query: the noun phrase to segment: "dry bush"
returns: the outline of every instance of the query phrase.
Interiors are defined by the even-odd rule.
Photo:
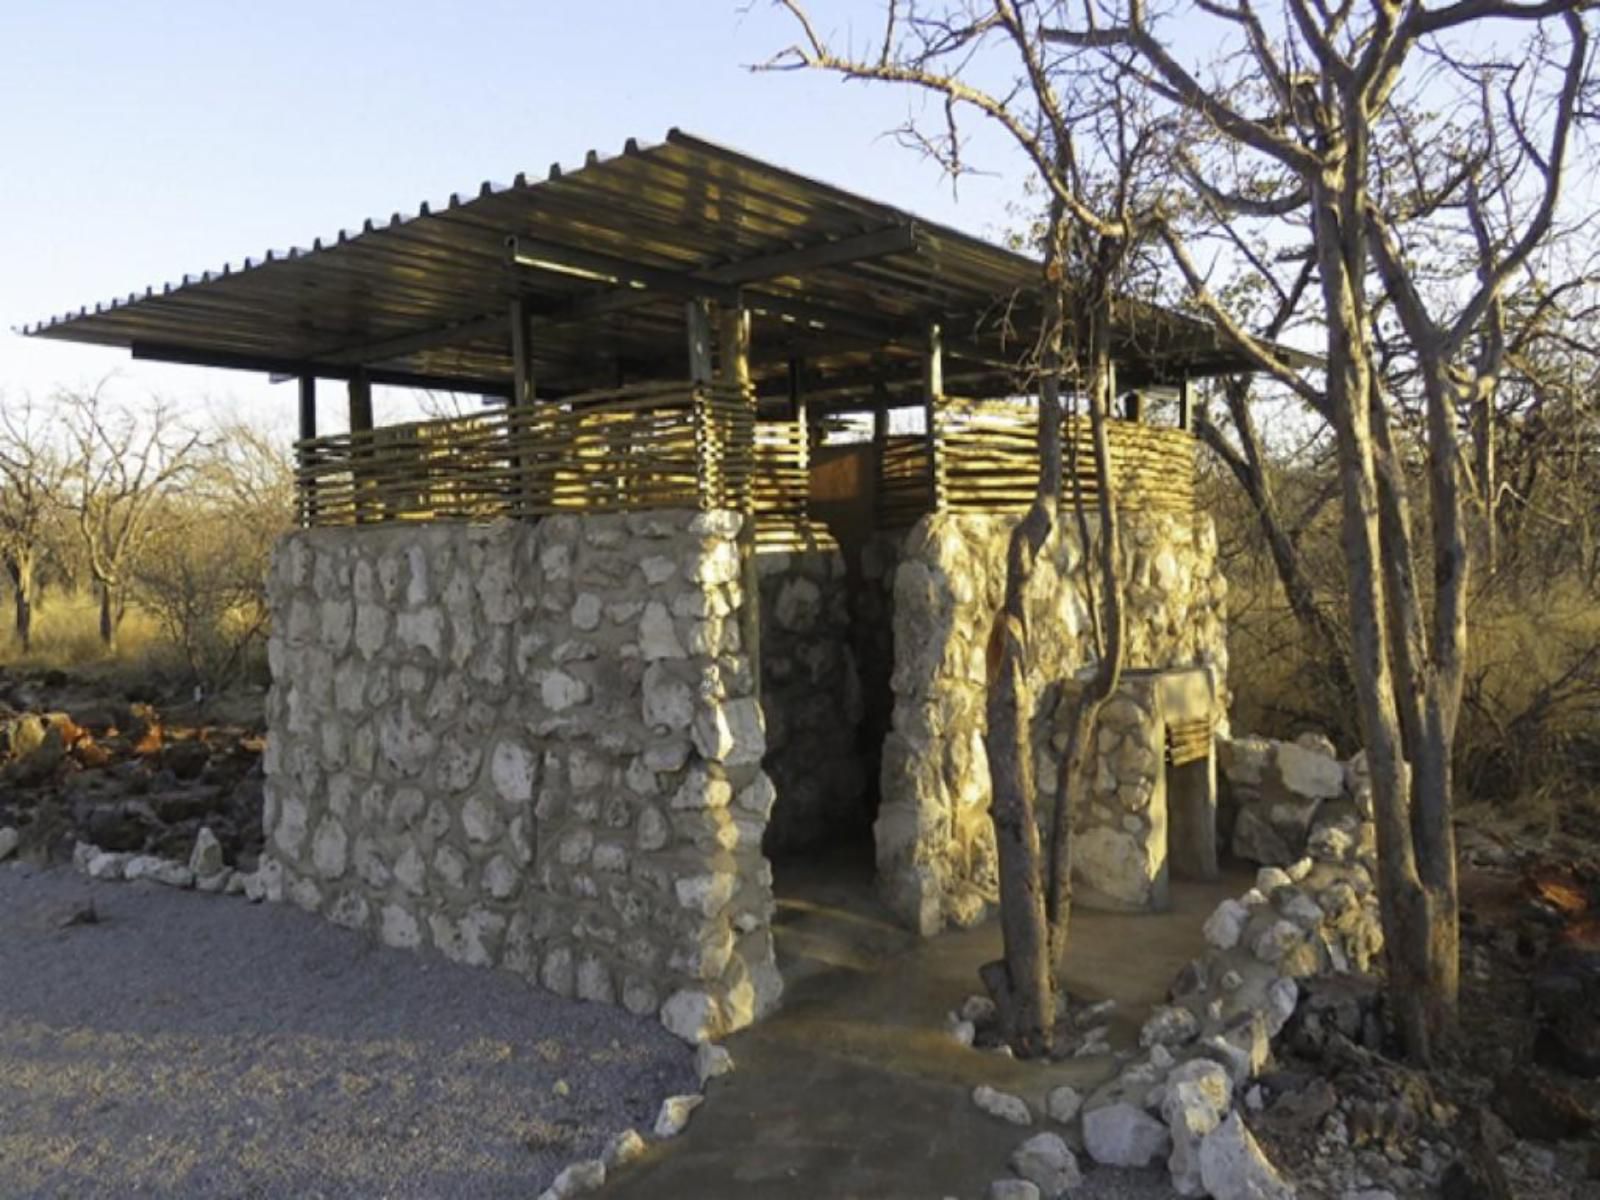
[[[163,508],[160,531],[133,566],[134,597],[156,620],[168,671],[209,693],[219,690],[242,678],[264,674],[263,647],[269,618],[263,583],[273,543],[293,522],[293,480],[287,450],[259,431],[238,424],[223,429],[196,471],[194,487],[180,499],[169,498]]]

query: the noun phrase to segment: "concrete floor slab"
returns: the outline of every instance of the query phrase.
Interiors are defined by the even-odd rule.
[[[899,927],[872,896],[869,864],[778,864],[776,938],[787,987],[782,1011],[727,1041],[738,1070],[712,1083],[688,1130],[616,1176],[601,1194],[610,1200],[745,1197],[780,1200],[982,1197],[1026,1132],[978,1112],[969,1095],[980,1082],[1022,1095],[1041,1114],[1047,1091],[1064,1082],[1086,1091],[1110,1077],[1116,1065],[1110,1055],[1051,1064],[1017,1062],[993,1052],[962,1047],[946,1033],[946,1014],[980,989],[976,968],[999,954],[1000,936],[996,923],[923,941]],[[1133,1048],[1147,1008],[1161,1001],[1176,970],[1202,948],[1201,923],[1221,899],[1242,889],[1240,877],[1212,883],[1174,883],[1172,912],[1152,915],[1074,914],[1069,988],[1082,1001],[1116,1000],[1110,1039],[1114,1049]],[[1169,1197],[1164,1172],[1093,1171],[1080,1197]]]

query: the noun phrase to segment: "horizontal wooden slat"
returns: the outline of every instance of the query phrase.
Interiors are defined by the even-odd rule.
[[[297,482],[302,522],[317,525],[441,519],[488,520],[572,511],[631,511],[659,507],[732,508],[749,511],[753,462],[754,395],[749,388],[653,383],[569,397],[559,402],[497,409],[473,417],[417,422],[307,440],[297,443]]]

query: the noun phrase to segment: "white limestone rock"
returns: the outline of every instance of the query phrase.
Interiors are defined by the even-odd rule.
[[[199,829],[188,863],[189,868],[197,879],[206,879],[220,874],[224,869],[223,851],[220,842],[208,826],[203,826]]]
[[[1203,926],[1203,933],[1208,943],[1219,950],[1229,950],[1238,944],[1250,915],[1248,908],[1236,899],[1229,898],[1222,901]]]
[[[330,816],[320,822],[314,835],[312,849],[313,863],[319,875],[328,880],[336,879],[344,874],[348,860],[348,836],[342,824]]]
[[[657,661],[645,669],[642,682],[642,717],[646,725],[657,730],[680,730],[689,728],[694,719],[696,709],[694,690],[688,681],[672,670],[672,664],[666,661]]]
[[[502,739],[495,746],[490,758],[490,777],[498,798],[508,804],[522,804],[532,799],[538,772],[537,759],[522,742],[514,739]]]
[[[675,1137],[686,1128],[692,1113],[704,1100],[704,1096],[699,1094],[686,1094],[666,1098],[662,1102],[654,1128],[655,1136],[663,1139]]]
[[[973,994],[966,997],[958,1011],[962,1019],[976,1023],[990,1023],[996,1018],[996,1006],[990,997],[977,994]]]
[[[88,877],[95,880],[110,881],[122,879],[127,865],[133,856],[129,853],[97,851],[87,860],[84,870]]]
[[[1023,1179],[1036,1185],[1043,1200],[1059,1200],[1081,1184],[1082,1177],[1075,1155],[1059,1135],[1052,1132],[1042,1132],[1024,1141],[1010,1157],[1010,1168]]]
[[[17,848],[20,838],[18,831],[14,826],[0,827],[0,863],[11,856]]]
[[[666,606],[659,601],[652,601],[646,604],[640,619],[638,634],[640,654],[647,663],[665,659],[684,659],[688,654],[677,634],[673,619]]]
[[[1054,1121],[1061,1124],[1069,1124],[1078,1116],[1083,1104],[1083,1096],[1074,1088],[1069,1085],[1060,1085],[1050,1090],[1047,1096],[1046,1105],[1047,1115]]]
[[[168,886],[183,888],[193,887],[195,874],[184,864],[151,855],[136,855],[127,860],[123,870],[123,878],[130,882],[142,879],[146,879]]]
[[[1170,1136],[1165,1125],[1151,1116],[1140,1107],[1126,1101],[1120,1101],[1086,1112],[1082,1119],[1085,1148],[1094,1161],[1103,1165],[1125,1167],[1144,1167],[1166,1155],[1170,1149]]]
[[[696,1052],[696,1070],[702,1089],[710,1079],[719,1077],[733,1072],[735,1064],[730,1052],[725,1047],[709,1042],[703,1042],[698,1045]]]
[[[601,1159],[591,1159],[573,1163],[559,1173],[551,1184],[540,1196],[539,1200],[568,1200],[573,1197],[591,1193],[603,1186],[606,1178],[606,1165]]]
[[[710,1040],[716,1034],[719,1018],[718,1007],[714,998],[704,991],[685,989],[674,993],[661,1007],[660,1019],[664,1027],[683,1040],[694,1045]]]
[[[1280,919],[1265,928],[1255,939],[1251,948],[1256,957],[1263,962],[1276,963],[1306,938],[1304,930],[1293,922]]]
[[[602,1161],[609,1172],[627,1165],[636,1160],[647,1151],[647,1143],[636,1131],[630,1128],[619,1133],[609,1141],[602,1154]]]
[[[765,724],[759,700],[748,698],[727,701],[703,707],[693,720],[692,733],[694,744],[704,758],[734,766],[760,763],[766,752]]]
[[[999,1091],[986,1085],[979,1085],[973,1090],[972,1099],[977,1107],[990,1115],[1019,1126],[1031,1126],[1033,1121],[1032,1115],[1025,1101],[1015,1095]]]
[[[1203,1190],[1216,1200],[1293,1200],[1295,1189],[1279,1175],[1275,1167],[1267,1159],[1238,1113],[1232,1113],[1203,1139],[1198,1153]]]
[[[195,877],[195,887],[197,891],[210,894],[228,894],[233,887],[237,872],[230,868],[224,867],[220,870],[208,876]]]
[[[1180,1045],[1193,1039],[1199,1032],[1199,1020],[1192,1011],[1180,1006],[1159,1006],[1146,1021],[1140,1030],[1140,1045],[1146,1048],[1157,1045],[1171,1046]]]
[[[1205,1136],[1215,1129],[1232,1104],[1232,1083],[1225,1069],[1213,1061],[1197,1059],[1184,1064],[1173,1073],[1165,1085],[1160,1111],[1169,1129],[1173,1148],[1168,1160],[1168,1167],[1174,1189],[1183,1197],[1197,1197],[1204,1194],[1199,1161],[1200,1147]]]
[[[1040,1200],[1041,1194],[1037,1185],[1027,1180],[1009,1178],[992,1181],[988,1193],[988,1200]]]
[[[1133,909],[1143,908],[1148,904],[1158,867],[1152,856],[1151,846],[1120,830],[1097,825],[1078,836],[1074,846],[1074,871],[1085,884],[1113,904]]]
[[[1324,753],[1321,748],[1311,748],[1295,743],[1280,743],[1277,749],[1276,762],[1285,787],[1295,794],[1312,799],[1330,799],[1339,797],[1344,790],[1345,772],[1343,764],[1330,753]]]
[[[590,697],[590,689],[587,683],[560,669],[551,669],[535,673],[540,692],[540,699],[544,707],[555,713],[562,713],[587,702]]]
[[[1266,1003],[1263,1013],[1268,1037],[1275,1037],[1294,1013],[1299,997],[1299,987],[1295,980],[1289,977],[1278,977],[1267,986],[1265,996]]]

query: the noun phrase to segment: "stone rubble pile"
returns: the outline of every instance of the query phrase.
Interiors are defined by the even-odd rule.
[[[1324,860],[1371,862],[1375,849],[1372,821],[1372,788],[1364,751],[1342,762],[1327,738],[1317,734],[1304,734],[1294,741],[1282,741],[1256,736],[1217,739],[1217,758],[1223,786],[1219,827],[1231,836],[1231,847],[1235,856],[1261,865],[1286,866],[1309,855]]]
[[[119,852],[174,858],[186,852],[201,825],[210,828],[231,861],[253,863],[261,847],[262,740],[257,732],[232,726],[174,727],[150,704],[107,696],[89,683],[51,672],[14,682],[0,672],[0,827],[16,831],[16,851],[45,862],[65,855],[77,839]]]
[[[1239,739],[1270,770],[1248,767],[1257,780],[1329,793],[1318,798],[1301,838],[1311,853],[1283,866],[1262,866],[1252,887],[1241,898],[1224,900],[1205,922],[1206,953],[1181,969],[1170,988],[1169,1003],[1154,1010],[1140,1030],[1141,1055],[1123,1064],[1115,1077],[1084,1098],[1068,1087],[1050,1093],[1046,1114],[1057,1123],[1080,1122],[1085,1154],[1101,1165],[1138,1168],[1164,1162],[1178,1195],[1219,1200],[1277,1200],[1293,1196],[1295,1189],[1276,1172],[1240,1115],[1260,1093],[1253,1083],[1271,1065],[1273,1042],[1295,1018],[1297,1036],[1321,1021],[1358,1041],[1377,1036],[1354,1007],[1326,1008],[1320,998],[1338,992],[1322,985],[1348,980],[1359,989],[1383,944],[1373,874],[1371,829],[1354,797],[1362,787],[1359,756],[1351,770],[1323,747]],[[979,1088],[973,1098],[981,1109],[1019,1124],[1033,1124],[1033,1115],[1021,1098]],[[1300,1003],[1308,992],[1314,1012]]]

